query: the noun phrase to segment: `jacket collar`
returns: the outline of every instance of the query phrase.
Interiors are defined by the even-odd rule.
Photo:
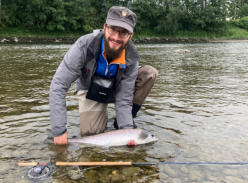
[[[101,29],[100,31],[93,39],[90,43],[87,49],[87,58],[95,58],[95,60],[97,60],[99,56],[101,49],[101,39],[103,36],[103,32]]]

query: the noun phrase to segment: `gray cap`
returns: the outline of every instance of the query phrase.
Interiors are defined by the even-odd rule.
[[[106,24],[114,26],[118,26],[128,30],[129,32],[133,33],[133,30],[136,24],[136,14],[127,8],[118,6],[114,6],[110,8],[107,15]]]

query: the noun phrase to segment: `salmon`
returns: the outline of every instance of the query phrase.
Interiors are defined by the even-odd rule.
[[[141,129],[118,129],[120,130],[115,130],[95,135],[78,138],[68,139],[68,143],[81,143],[91,145],[109,147],[115,146],[134,145],[145,144],[157,141],[158,139],[151,134],[145,132]]]

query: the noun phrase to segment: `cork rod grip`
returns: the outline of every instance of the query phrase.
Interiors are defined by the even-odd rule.
[[[56,162],[56,166],[131,166],[132,164],[132,162]]]

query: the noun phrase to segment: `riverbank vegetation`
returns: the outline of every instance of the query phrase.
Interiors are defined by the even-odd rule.
[[[23,37],[27,36],[36,37],[76,37],[91,32],[95,29],[102,28],[109,8],[114,5],[119,5],[128,7],[137,14],[138,22],[135,31],[135,39],[140,39],[152,37],[189,38],[224,39],[248,39],[248,0],[156,0],[101,0],[97,1],[93,0],[20,0],[16,1],[12,0],[0,0],[0,37],[11,37],[15,36]]]

